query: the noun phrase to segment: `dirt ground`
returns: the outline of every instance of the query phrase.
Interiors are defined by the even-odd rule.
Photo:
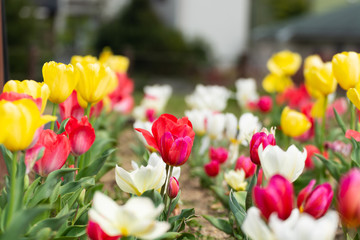
[[[198,217],[196,219],[199,224],[186,229],[184,231],[195,233],[199,236],[199,239],[233,239],[233,238],[214,227],[203,218],[202,215],[220,216],[224,214],[224,210],[219,202],[218,204],[209,189],[201,188],[199,179],[190,176],[189,164],[182,165],[181,176],[179,180],[181,192],[181,201],[180,208],[194,208],[195,212]],[[126,169],[131,169],[130,161],[138,158],[131,149],[130,145],[136,143],[136,136],[132,129],[126,129],[120,134],[119,138],[118,155],[121,160],[121,166]],[[104,176],[102,180],[105,184],[105,188],[111,191],[116,185],[114,177],[114,170]]]

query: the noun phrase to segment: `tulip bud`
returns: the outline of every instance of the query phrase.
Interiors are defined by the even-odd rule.
[[[300,211],[307,213],[311,215],[315,218],[319,218],[323,216],[327,211],[332,201],[333,193],[330,183],[325,183],[318,186],[313,190],[312,189],[315,184],[315,180],[312,180],[304,189],[300,191],[297,202],[297,205]]]
[[[221,164],[225,162],[227,160],[228,156],[228,151],[224,148],[220,147],[218,148],[210,147],[209,156],[211,161],[216,161],[220,163]]]
[[[254,201],[256,205],[260,210],[263,216],[268,220],[271,214],[275,212],[281,220],[285,220],[289,217],[292,211],[293,207],[293,195],[294,193],[293,186],[287,179],[280,175],[274,175],[270,180],[266,188],[262,188],[258,186],[254,186]]]
[[[360,169],[352,169],[344,176],[340,179],[338,195],[338,211],[340,215],[342,221],[347,227],[352,228],[356,228],[360,226],[360,193],[359,195],[360,187]]]
[[[122,236],[110,236],[106,234],[96,222],[90,221],[89,221],[86,229],[89,239],[94,240],[117,240]]]
[[[301,113],[291,109],[287,107],[286,106],[282,112],[280,122],[281,128],[284,134],[289,136],[292,137],[296,137],[300,136],[304,133],[311,128],[311,123],[305,115]]]
[[[301,55],[297,53],[292,52],[288,50],[284,50],[276,53],[271,56],[267,63],[267,67],[271,73],[274,73],[278,75],[286,75],[290,76],[296,73],[296,72],[299,68],[301,64]]]
[[[244,170],[245,174],[245,178],[247,178],[251,176],[255,173],[256,168],[256,164],[255,164],[251,161],[250,157],[241,156],[236,160],[235,170],[240,170],[240,169]]]
[[[271,111],[273,105],[272,98],[269,96],[264,96],[260,98],[257,104],[259,109],[263,112],[266,113],[270,111]]]
[[[336,79],[339,84],[344,90],[348,90],[350,88],[354,88],[359,81],[360,77],[360,56],[358,53],[354,52],[342,52],[344,53],[339,53],[333,56],[332,63],[332,65],[333,73]]]
[[[204,165],[204,169],[207,175],[211,177],[216,177],[218,174],[220,170],[219,162],[215,161],[211,161],[211,162]]]
[[[174,177],[172,176],[169,181],[168,188],[168,195],[171,199],[175,198],[178,194],[179,190],[179,184],[178,180]]]
[[[243,191],[246,189],[247,183],[245,180],[245,173],[242,169],[240,170],[235,170],[237,171],[231,170],[228,172],[224,173],[224,178],[227,183],[230,187],[236,191]]]
[[[250,157],[252,162],[258,165],[261,165],[258,153],[258,149],[261,144],[262,144],[264,150],[268,145],[276,145],[276,141],[274,135],[270,133],[262,132],[258,132],[253,135],[251,140],[250,143]]]

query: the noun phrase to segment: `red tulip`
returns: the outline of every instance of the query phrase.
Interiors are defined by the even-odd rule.
[[[347,227],[352,228],[356,228],[360,226],[360,193],[359,195],[360,189],[360,169],[352,169],[345,175],[340,179],[338,195],[338,211],[343,222]]]
[[[276,141],[274,135],[272,134],[268,134],[264,132],[258,132],[253,135],[251,140],[250,143],[250,157],[252,162],[258,165],[261,165],[258,153],[258,149],[261,143],[264,150],[268,145],[276,145]]]
[[[259,173],[257,179],[257,181],[256,185],[261,185],[262,184],[263,176],[263,170],[261,169],[260,168]]]
[[[58,135],[51,130],[43,130],[40,134],[38,141],[33,148],[27,150],[26,152],[25,161],[27,166],[31,166],[34,160],[36,160],[38,154],[41,149],[41,147],[45,147],[44,153],[42,158],[35,163],[33,168],[35,172],[42,176],[46,176],[53,171],[59,169],[64,165],[71,150],[70,144],[69,140],[64,133]]]
[[[335,109],[339,115],[342,115],[346,113],[347,111],[348,106],[347,101],[345,97],[341,97],[341,98],[336,99],[333,103],[328,106],[326,111],[326,115],[328,118],[336,116],[334,114],[334,107]]]
[[[185,163],[189,157],[192,148],[195,134],[191,123],[186,116],[178,120],[175,116],[168,114],[163,114],[152,124],[152,133],[144,129],[134,128],[138,131],[142,133],[145,139],[150,146],[159,151],[161,155],[164,162],[169,165],[174,166],[179,166]]]
[[[305,161],[305,167],[308,168],[314,168],[314,164],[312,158],[314,155],[315,154],[320,154],[320,151],[316,146],[312,145],[306,145],[305,148],[307,152],[307,157]]]
[[[73,155],[78,156],[83,154],[89,150],[95,140],[95,131],[91,124],[88,120],[87,116],[83,116],[80,121],[73,117],[70,118],[65,127],[65,130],[69,138],[71,146],[71,151]]]
[[[256,205],[260,210],[263,216],[268,220],[272,213],[276,213],[280,219],[285,220],[289,217],[292,211],[293,207],[293,196],[294,192],[292,184],[285,178],[280,175],[274,175],[270,180],[268,185],[265,189],[258,186],[254,186],[254,201]]]
[[[134,83],[132,79],[128,78],[127,74],[117,72],[116,74],[118,81],[118,85],[117,87],[109,96],[112,105],[112,109],[118,112],[126,114],[130,113],[134,105],[134,100],[131,94],[133,94],[132,93],[134,89]]]
[[[88,237],[92,240],[116,240],[120,238],[122,236],[110,236],[106,234],[96,222],[89,221],[87,227],[87,233]]]
[[[204,169],[206,174],[211,177],[216,177],[218,174],[220,170],[220,167],[219,162],[215,161],[211,161],[211,162],[204,165]]]
[[[84,109],[79,105],[77,97],[77,92],[74,90],[70,96],[62,103],[59,104],[60,110],[60,117],[62,121],[70,117],[73,117],[79,120],[80,120],[83,115],[84,117]]]
[[[273,102],[271,97],[269,96],[261,96],[257,104],[259,109],[263,112],[266,113],[272,110]]]
[[[27,94],[20,93],[14,92],[4,92],[0,94],[0,100],[13,101],[15,101],[21,99],[28,99],[32,100],[36,104],[39,109],[40,112],[41,110],[42,104],[42,100],[41,98],[37,98],[35,99],[31,96]]]
[[[178,180],[174,177],[172,176],[169,181],[168,190],[168,195],[170,198],[171,199],[176,198],[177,194],[178,196],[179,188],[179,184]]]
[[[245,173],[245,178],[247,178],[253,175],[254,175],[256,168],[256,164],[255,164],[251,161],[250,157],[241,156],[236,160],[235,170],[238,170],[243,169]]]
[[[298,196],[297,205],[301,212],[307,213],[311,215],[315,218],[319,218],[323,216],[327,211],[331,203],[333,196],[333,192],[330,184],[326,183],[319,185],[314,189],[313,188],[315,184],[315,180],[311,180],[308,186],[301,190]]]
[[[210,147],[209,153],[209,157],[211,161],[216,161],[220,163],[221,164],[225,162],[227,160],[228,156],[228,151],[224,148],[220,147],[218,148]]]

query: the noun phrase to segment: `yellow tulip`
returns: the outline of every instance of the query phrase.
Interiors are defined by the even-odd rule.
[[[313,66],[309,68],[304,71],[305,79],[305,84],[307,89],[310,89],[310,93],[315,92],[319,92],[322,96],[326,96],[332,93],[336,90],[337,83],[336,80],[333,75],[332,70],[332,65],[330,62],[326,62],[328,63],[325,63],[320,66]]]
[[[27,94],[31,96],[35,99],[37,98],[41,98],[42,102],[41,113],[43,113],[45,108],[50,94],[50,90],[47,84],[43,82],[41,83],[37,82],[33,80],[25,80],[21,81],[15,80],[9,80],[4,86],[3,92],[14,92]]]
[[[313,106],[311,110],[311,116],[315,118],[322,118],[324,116],[325,112],[325,106],[324,108],[325,102],[325,97],[321,97],[317,99]]]
[[[286,50],[285,50],[272,55],[272,57],[267,61],[267,66],[270,72],[279,75],[286,75],[290,76],[296,73],[298,70],[301,64],[301,57],[299,54]]]
[[[306,58],[304,62],[304,72],[309,69],[313,67],[318,67],[318,68],[322,67],[323,63],[324,64],[322,60],[319,55],[311,55],[307,57]]]
[[[44,64],[42,70],[44,81],[50,88],[50,93],[49,100],[54,103],[58,104],[63,102],[70,96],[74,89],[77,84],[77,80],[75,77],[74,68],[71,64],[67,65],[62,63],[58,63],[51,61]]]
[[[271,73],[264,78],[264,79],[262,83],[263,88],[269,93],[280,92],[280,93],[284,91],[288,88],[294,85],[290,77],[283,75],[279,75]]]
[[[81,56],[76,55],[72,56],[70,64],[71,63],[74,67],[78,63],[82,64],[82,65],[90,63],[94,63],[98,62],[97,58],[93,56],[89,55],[85,56]]]
[[[113,71],[109,68],[100,63],[90,63],[84,64],[77,63],[76,68],[78,83],[76,90],[79,96],[80,94],[80,99],[84,100],[87,104],[93,104],[98,102],[103,99],[103,98],[114,90],[117,86],[117,79]]]
[[[300,136],[305,133],[305,132],[311,128],[311,123],[305,115],[297,111],[293,110],[288,107],[285,107],[282,112],[280,122],[283,133],[291,137],[296,137]]]
[[[28,99],[22,99],[11,102],[4,100],[0,100],[0,117],[1,115],[0,122],[3,130],[0,137],[0,143],[4,144],[6,148],[12,151],[17,151],[26,149],[31,143],[33,139],[36,130],[41,126],[46,123],[50,121],[55,121],[56,117],[47,115],[41,116],[38,108],[32,100]]]
[[[352,103],[356,106],[356,108],[360,110],[360,91],[356,88],[350,88],[347,92],[347,96]]]
[[[336,79],[340,86],[345,90],[347,90],[356,86],[360,79],[360,56],[358,53],[352,52],[345,52],[334,55],[332,60],[333,72]]]
[[[102,63],[110,67],[113,71],[121,73],[126,73],[128,69],[129,65],[129,60],[127,57],[118,55],[113,55],[112,51],[108,48],[104,48],[104,49],[100,55],[99,60]]]

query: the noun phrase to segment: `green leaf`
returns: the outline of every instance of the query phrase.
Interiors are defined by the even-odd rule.
[[[57,134],[61,134],[62,133],[65,131],[65,127],[68,122],[70,119],[71,118],[68,118],[62,121],[59,129],[57,133]]]
[[[319,154],[315,154],[316,157],[321,160],[325,167],[334,178],[335,178],[338,182],[340,178],[342,174],[343,174],[349,170],[348,167],[341,164],[337,162],[330,160],[327,159],[323,156]]]
[[[160,205],[163,201],[162,197],[159,192],[153,189],[154,190],[149,190],[145,192],[140,196],[143,197],[147,197],[151,199],[156,207]]]
[[[104,164],[106,160],[116,149],[112,148],[110,149],[108,149],[103,152],[100,158],[93,162],[89,165],[84,168],[85,169],[80,170],[76,177],[76,180],[78,180],[84,177],[89,176],[93,176],[97,174],[100,170]]]
[[[230,192],[229,202],[230,208],[235,217],[237,224],[240,227],[245,219],[246,215],[246,211],[245,210],[239,203],[234,195],[233,191]]]
[[[224,207],[229,208],[229,197],[225,194],[224,189],[223,187],[213,186],[210,187],[210,188],[215,194],[217,198],[218,199],[219,199],[221,203],[222,203]]]
[[[70,226],[65,229],[67,230],[62,233],[63,236],[80,237],[85,235],[86,233],[86,229],[87,225],[76,225],[74,226]]]
[[[203,215],[203,217],[215,227],[220,230],[230,235],[232,235],[233,231],[232,227],[227,220],[222,219],[213,217],[214,216],[207,215]]]
[[[334,114],[335,114],[335,118],[338,124],[342,130],[345,135],[346,131],[347,130],[343,121],[337,112],[335,108],[333,108]]]
[[[7,149],[6,149],[4,145],[0,144],[0,148],[4,159],[5,161],[6,167],[9,174],[11,171],[11,164],[13,156],[13,154]]]
[[[56,201],[60,194],[60,192],[61,182],[59,181],[56,185],[51,195],[49,201],[50,199],[50,204],[52,204]]]
[[[74,192],[70,192],[62,195],[61,200],[61,206],[63,206],[67,205],[71,208],[77,200],[79,197],[82,191],[82,189],[79,189]]]
[[[159,237],[154,240],[169,240],[176,239],[182,235],[181,233],[175,232],[168,232]]]
[[[77,181],[70,182],[60,187],[60,195],[64,194],[77,191],[79,189],[89,188],[90,187],[95,185],[95,181],[94,177],[84,177]]]
[[[36,234],[35,239],[38,240],[46,240],[51,239],[51,235],[52,233],[51,228],[44,228],[42,229]]]
[[[3,240],[18,239],[26,233],[32,220],[40,214],[48,209],[49,208],[42,206],[44,207],[38,207],[24,210],[16,212],[10,224],[4,233],[0,236],[0,240]]]
[[[196,237],[191,233],[182,233],[180,237],[178,237],[178,240],[196,240]]]
[[[35,191],[35,189],[39,184],[41,180],[41,177],[39,177],[35,179],[32,183],[26,190],[26,193],[25,191],[23,202],[24,200],[24,202],[25,207],[33,195]]]
[[[255,185],[256,184],[259,171],[259,166],[257,166],[256,172],[251,179],[250,183],[247,190],[247,194],[245,203],[246,207],[246,211],[247,210],[252,206],[252,192]]]

